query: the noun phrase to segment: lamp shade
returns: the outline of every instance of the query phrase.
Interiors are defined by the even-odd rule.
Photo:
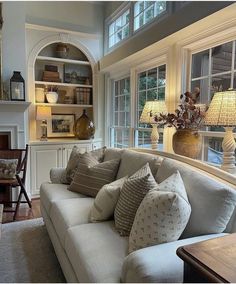
[[[161,113],[166,114],[167,112],[165,101],[161,100],[160,101],[156,100],[154,101],[148,101],[146,102],[140,118],[140,122],[143,123],[153,124],[156,123],[154,119],[155,115],[157,115],[157,116]]]
[[[51,119],[51,107],[38,106],[37,109],[36,120],[47,120]]]
[[[205,121],[205,125],[214,126],[218,126],[229,127],[236,126],[236,91],[226,91],[224,92],[219,92],[215,93],[211,102],[208,110],[206,113]]]

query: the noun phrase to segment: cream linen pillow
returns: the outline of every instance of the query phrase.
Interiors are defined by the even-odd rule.
[[[178,240],[187,225],[191,212],[191,207],[188,200],[183,181],[178,171],[158,185],[158,190],[149,191],[138,208],[131,231],[129,239],[129,253],[136,250],[146,247],[159,244]]]
[[[148,163],[145,165],[134,174],[125,181],[120,193],[120,194],[115,210],[114,214],[115,226],[120,235],[125,236],[129,236],[130,232],[135,216],[137,210],[140,204],[145,196],[149,190],[157,188],[157,184],[152,174]]]
[[[77,192],[85,195],[95,197],[100,189],[106,184],[110,183],[115,180],[119,166],[120,161],[119,159],[107,161],[108,162],[99,163],[96,158],[95,159],[91,153],[85,153],[80,157],[80,161],[78,164],[78,168],[76,173],[72,182],[68,188],[71,191]]]
[[[94,203],[91,209],[90,214],[90,218],[91,222],[104,221],[109,219],[113,216],[116,205],[117,202],[120,194],[120,191],[127,177],[125,177],[108,184],[104,185],[98,193],[94,201]]]

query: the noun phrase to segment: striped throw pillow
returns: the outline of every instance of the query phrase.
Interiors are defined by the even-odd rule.
[[[152,174],[148,162],[139,170],[136,173],[126,180],[121,190],[120,196],[117,203],[114,214],[115,226],[120,235],[125,236],[129,236],[135,216],[137,210],[143,199],[149,190],[157,189],[157,184]]]
[[[108,220],[113,216],[114,212],[120,193],[120,191],[127,177],[126,177],[119,179],[109,184],[104,185],[98,193],[94,201],[94,203],[91,209],[90,214],[90,218],[91,222],[95,222]]]
[[[77,192],[89,196],[95,197],[100,189],[106,184],[110,183],[115,180],[119,166],[120,161],[119,159],[107,161],[108,162],[99,163],[96,158],[95,158],[89,153],[84,153],[80,158],[77,171],[71,184],[68,188],[71,191]]]

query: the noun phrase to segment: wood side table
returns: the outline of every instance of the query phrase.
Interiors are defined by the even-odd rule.
[[[1,203],[0,206],[0,240],[1,238],[1,227],[2,223],[3,211],[3,207],[4,207]]]
[[[236,283],[236,233],[232,234],[204,241],[189,245],[183,246],[177,249],[177,254],[184,262],[184,282],[192,283],[211,282]]]

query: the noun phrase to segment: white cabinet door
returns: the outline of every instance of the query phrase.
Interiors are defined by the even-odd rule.
[[[79,143],[77,144],[72,144],[66,145],[62,145],[62,154],[63,158],[62,156],[63,163],[62,161],[63,167],[66,167],[67,164],[71,153],[74,146],[77,146],[79,150],[80,153],[84,153],[90,151],[91,149],[91,144],[82,143],[84,144]]]
[[[39,193],[40,186],[43,182],[50,181],[50,169],[54,167],[61,167],[63,166],[62,161],[62,146],[60,145],[44,145],[40,146],[31,146],[31,194],[34,195],[40,194]]]

